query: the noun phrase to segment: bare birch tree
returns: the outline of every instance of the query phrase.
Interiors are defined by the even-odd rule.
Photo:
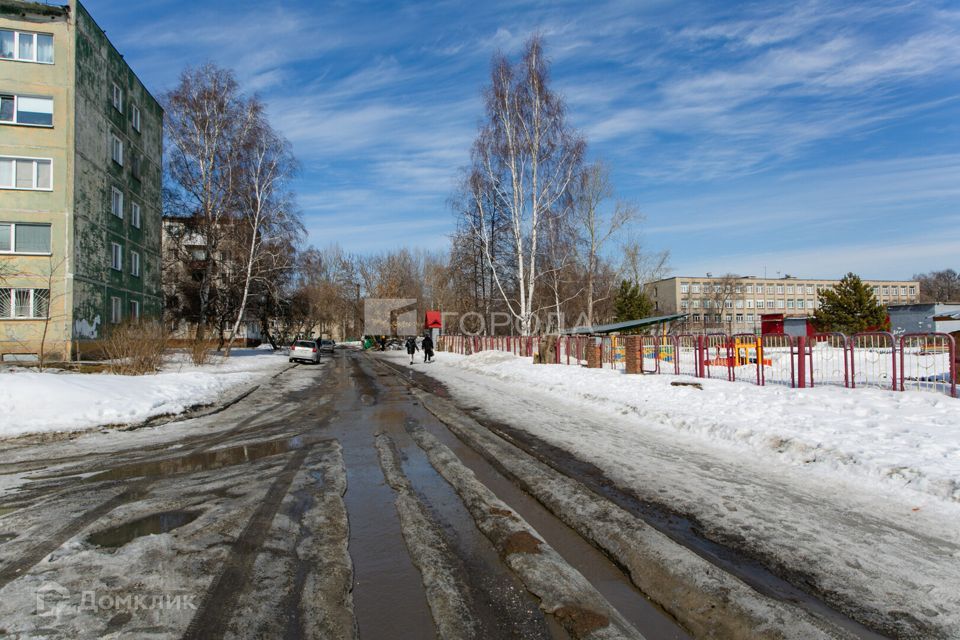
[[[603,163],[598,161],[586,166],[578,175],[573,187],[573,213],[581,235],[580,243],[582,260],[585,277],[586,320],[589,327],[594,324],[594,307],[598,297],[596,285],[601,265],[602,252],[608,241],[629,224],[640,219],[636,208],[628,203],[616,202],[612,211],[604,211],[604,204],[614,196],[614,190],[610,180],[609,170]],[[600,299],[606,299],[611,292],[605,290]]]
[[[250,130],[261,115],[262,104],[244,97],[232,72],[212,64],[190,68],[182,72],[178,86],[164,95],[165,117],[165,132],[168,138],[166,165],[179,215],[194,218],[196,231],[204,240],[204,255],[195,257],[200,262],[199,315],[197,319],[196,340],[201,343],[205,338],[206,326],[211,310],[211,293],[216,279],[222,239],[227,231],[237,195],[238,168]]]
[[[258,285],[269,287],[278,271],[291,269],[288,239],[301,237],[305,233],[288,184],[296,170],[296,162],[291,152],[289,143],[274,131],[261,114],[247,131],[248,138],[236,170],[237,200],[237,219],[233,227],[237,235],[237,252],[232,261],[240,269],[239,300],[234,311],[235,315],[226,343],[226,352],[228,356],[248,307],[252,287]]]
[[[491,84],[485,91],[487,122],[481,127],[472,154],[473,169],[469,176],[469,188],[476,206],[476,217],[471,219],[471,231],[478,239],[498,293],[517,322],[522,336],[531,333],[537,286],[543,274],[543,266],[539,264],[541,233],[551,217],[563,214],[563,208],[559,206],[580,166],[585,144],[582,139],[566,122],[564,102],[549,86],[549,65],[545,58],[541,39],[536,36],[528,40],[521,60],[516,66],[499,53],[493,60]],[[490,235],[487,220],[501,210],[507,221],[512,258],[512,272],[506,272],[491,254],[498,240]],[[510,296],[510,280],[516,290]]]

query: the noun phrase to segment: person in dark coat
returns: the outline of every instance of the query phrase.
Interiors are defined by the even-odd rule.
[[[410,357],[410,364],[412,365],[414,362],[414,354],[418,349],[415,337],[411,336],[407,338],[405,345],[406,350]]]
[[[422,341],[421,346],[424,353],[424,362],[432,362],[434,354],[433,347],[433,342],[429,334],[425,335]]]

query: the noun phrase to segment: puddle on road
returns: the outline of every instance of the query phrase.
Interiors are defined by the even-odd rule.
[[[329,438],[308,438],[295,435],[295,437],[249,444],[191,454],[177,458],[126,465],[91,475],[87,480],[92,481],[120,480],[137,477],[152,476],[164,476],[210,470],[255,461],[260,459],[279,455]]]
[[[89,535],[87,541],[99,547],[116,548],[120,547],[139,537],[169,532],[195,520],[201,513],[181,510],[157,513]]]
[[[3,544],[12,540],[18,537],[18,534],[14,533],[5,533],[0,535],[0,544]]]

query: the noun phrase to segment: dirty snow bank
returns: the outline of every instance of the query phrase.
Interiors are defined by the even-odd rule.
[[[83,430],[109,424],[127,424],[140,422],[159,415],[179,413],[195,405],[215,402],[225,394],[275,371],[287,363],[285,353],[250,349],[234,349],[230,358],[215,356],[210,364],[198,367],[193,365],[186,354],[173,354],[160,373],[144,376],[123,376],[108,374],[84,374],[50,371],[41,373],[22,369],[0,371],[0,437],[11,437],[31,433]]]
[[[534,391],[574,404],[585,412],[601,412],[617,420],[610,422],[610,438],[605,442],[583,441],[585,449],[606,449],[615,456],[625,429],[635,436],[650,428],[694,437],[704,444],[752,452],[789,464],[848,474],[860,481],[916,490],[950,502],[960,502],[960,401],[934,392],[895,392],[873,389],[848,389],[833,387],[802,389],[696,379],[704,389],[670,386],[671,381],[695,381],[688,377],[668,375],[629,376],[615,370],[592,370],[570,366],[542,366],[508,353],[489,351],[467,357],[442,353],[430,373],[450,383],[452,390],[469,388],[473,375],[508,383],[515,398]]]

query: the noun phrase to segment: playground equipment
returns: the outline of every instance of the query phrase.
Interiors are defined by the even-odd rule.
[[[713,357],[709,357],[704,362],[707,366],[724,367],[737,367],[755,364],[759,361],[763,366],[771,366],[772,360],[768,358],[763,358],[763,348],[758,338],[735,337],[732,351],[730,347],[730,343],[722,344],[718,342],[710,345],[709,349],[713,351]]]

